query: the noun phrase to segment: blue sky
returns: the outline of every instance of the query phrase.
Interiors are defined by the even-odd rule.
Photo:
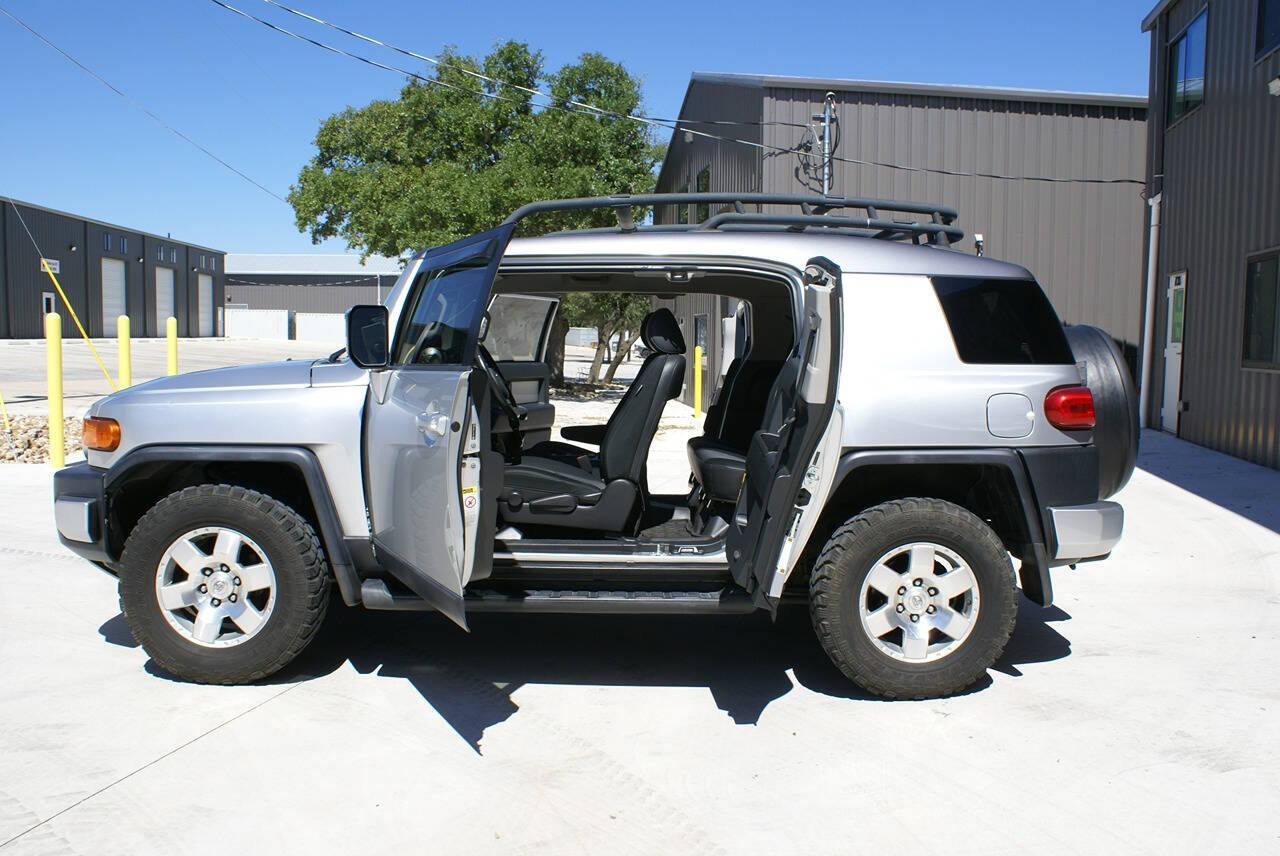
[[[551,69],[591,49],[621,61],[642,80],[649,115],[675,116],[694,70],[839,77],[1146,94],[1149,41],[1138,25],[1155,0],[952,2],[876,3],[682,2],[598,3],[293,0],[288,5],[425,54],[435,56],[446,43],[479,55],[501,39],[521,38],[544,53]],[[403,79],[281,36],[203,0],[66,0],[0,0],[1,4],[168,122],[283,197],[312,152],[312,140],[322,118],[346,107],[396,95]],[[0,137],[0,194],[235,252],[342,252],[342,241],[316,246],[295,228],[292,209],[229,172],[140,113],[9,20],[0,15],[0,70],[7,83]],[[410,61],[299,20],[258,0],[227,0],[261,17],[398,66]]]

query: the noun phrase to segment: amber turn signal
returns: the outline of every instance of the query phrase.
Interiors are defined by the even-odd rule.
[[[119,423],[113,419],[97,417],[86,417],[84,421],[82,439],[84,447],[92,450],[108,452],[116,450],[119,446],[121,441],[121,429]]]

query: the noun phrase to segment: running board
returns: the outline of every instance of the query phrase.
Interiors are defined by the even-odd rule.
[[[496,612],[610,614],[626,613],[635,614],[686,615],[697,614],[743,614],[752,612],[757,608],[745,591],[727,590],[709,592],[591,591],[530,590],[521,595],[512,595],[495,592],[469,593],[464,599],[466,612]],[[381,579],[370,579],[363,582],[361,590],[364,607],[376,610],[426,611],[434,607],[415,595],[392,593]]]

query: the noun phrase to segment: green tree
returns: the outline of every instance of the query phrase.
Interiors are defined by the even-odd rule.
[[[494,226],[520,205],[539,199],[651,191],[658,154],[645,124],[570,107],[570,101],[583,102],[617,114],[633,113],[641,107],[640,84],[623,66],[592,52],[546,76],[541,53],[512,40],[497,45],[482,61],[447,49],[431,83],[411,78],[395,100],[378,100],[360,108],[350,107],[324,120],[315,139],[317,153],[303,169],[289,195],[299,228],[316,242],[338,236],[363,254],[377,253],[393,257],[448,242]],[[609,225],[617,220],[611,210],[558,212],[524,220],[520,234]],[[539,106],[522,87],[534,88],[547,85],[555,110]],[[493,84],[470,75],[470,70],[508,83]]]
[[[615,335],[619,336],[619,345],[614,351],[604,378],[605,382],[612,381],[617,369],[639,335],[640,324],[649,309],[650,301],[648,297],[631,293],[609,292],[576,292],[563,295],[559,316],[564,319],[566,333],[569,326],[596,327],[598,336],[596,351],[587,381],[592,386],[600,381],[600,375],[608,350],[608,344]],[[563,333],[557,338],[563,342]]]

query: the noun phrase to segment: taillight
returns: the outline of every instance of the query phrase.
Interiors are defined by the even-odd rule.
[[[1093,397],[1088,387],[1082,386],[1066,386],[1051,390],[1046,397],[1044,407],[1046,417],[1050,424],[1061,430],[1078,430],[1093,429],[1096,425],[1096,418]]]
[[[86,417],[83,424],[82,441],[85,448],[98,451],[110,452],[118,448],[121,441],[121,431],[119,423],[113,419],[97,417]]]

